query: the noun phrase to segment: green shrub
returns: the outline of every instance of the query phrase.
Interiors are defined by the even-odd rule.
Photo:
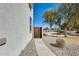
[[[56,45],[61,48],[63,48],[65,44],[65,41],[62,39],[57,39],[56,41]]]

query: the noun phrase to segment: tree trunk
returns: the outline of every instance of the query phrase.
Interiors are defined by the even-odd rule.
[[[50,23],[50,29],[52,29],[52,25]]]
[[[64,31],[64,37],[67,37],[67,28],[65,28]]]

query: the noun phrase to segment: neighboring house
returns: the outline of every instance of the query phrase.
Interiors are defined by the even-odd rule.
[[[32,32],[33,18],[33,8],[29,8],[29,4],[28,3],[24,4],[26,3],[9,3],[11,4],[7,3],[1,3],[0,6],[0,38],[6,38],[7,41],[5,45],[0,46],[0,55],[11,56],[18,56],[24,48],[30,41],[32,38]]]

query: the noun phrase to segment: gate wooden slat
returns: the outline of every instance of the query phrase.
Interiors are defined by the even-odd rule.
[[[34,38],[42,38],[42,27],[34,27]]]

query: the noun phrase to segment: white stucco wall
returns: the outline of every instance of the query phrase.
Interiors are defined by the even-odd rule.
[[[3,37],[7,38],[7,43],[5,45],[1,46],[0,47],[0,55],[5,55],[10,56],[11,55],[15,56],[19,55],[19,54],[21,51],[25,46],[25,45],[29,44],[28,43],[32,38],[32,33],[30,33],[29,26],[30,21],[29,23],[30,20],[29,19],[31,14],[33,17],[33,12],[32,14],[33,9],[30,13],[30,10],[28,4],[22,4],[18,3],[14,4],[9,3],[11,4],[0,4],[0,38]]]

